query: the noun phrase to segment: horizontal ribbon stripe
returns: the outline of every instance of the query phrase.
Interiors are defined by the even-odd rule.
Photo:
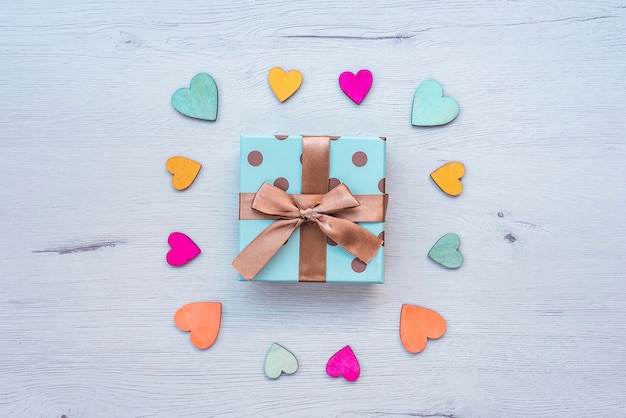
[[[357,207],[345,209],[335,213],[334,215],[355,222],[384,222],[385,218],[388,198],[387,194],[370,195],[354,195],[355,199],[361,204]],[[239,204],[239,220],[259,220],[278,219],[278,217],[265,214],[252,209],[252,202],[257,193],[240,193]],[[298,194],[291,194],[289,196],[296,202],[297,207],[312,207],[324,195],[320,194],[312,194],[308,195]]]

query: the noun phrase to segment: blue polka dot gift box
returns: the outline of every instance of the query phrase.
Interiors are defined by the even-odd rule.
[[[232,265],[240,274],[239,279],[264,282],[309,282],[384,283],[384,225],[387,202],[385,190],[385,159],[386,143],[384,137],[241,135],[240,145],[239,252]]]

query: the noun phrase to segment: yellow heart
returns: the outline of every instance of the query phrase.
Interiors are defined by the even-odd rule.
[[[300,71],[296,70],[292,70],[285,72],[281,67],[273,67],[268,74],[268,80],[271,88],[278,99],[282,102],[286,100],[298,90],[302,83],[302,75]]]
[[[465,173],[465,168],[463,164],[459,162],[451,162],[442,166],[430,174],[430,176],[440,189],[445,193],[452,196],[457,196],[461,194],[463,186],[460,180]]]
[[[168,159],[166,165],[167,170],[173,175],[172,182],[173,187],[178,190],[183,190],[189,187],[193,183],[201,168],[201,164],[193,160],[180,156],[176,156]]]

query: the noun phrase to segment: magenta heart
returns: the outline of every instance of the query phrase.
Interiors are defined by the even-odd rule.
[[[338,80],[340,87],[345,94],[358,105],[362,102],[369,91],[371,87],[373,79],[372,74],[368,69],[362,69],[355,75],[350,72],[345,72],[341,73]]]
[[[166,259],[169,264],[173,266],[182,266],[200,254],[201,250],[187,235],[179,232],[172,232],[168,238],[168,243],[172,249],[166,254]]]
[[[326,372],[329,376],[334,377],[342,376],[349,381],[356,381],[360,374],[360,366],[356,357],[350,346],[348,345],[343,348],[332,356],[329,360],[326,366]]]

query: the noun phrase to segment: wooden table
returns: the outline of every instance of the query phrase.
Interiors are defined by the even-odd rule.
[[[117,417],[296,416],[381,417],[626,417],[626,241],[626,138],[626,6],[623,1],[519,2],[417,2],[253,1],[231,2],[113,2],[96,0],[88,2],[5,1],[0,14],[1,85],[0,112],[0,216],[2,220],[0,316],[0,415],[7,417]],[[237,253],[238,143],[240,133],[275,134],[387,135],[387,190],[391,197],[386,228],[386,283],[382,285],[284,285],[238,282],[230,263]],[[414,89],[426,78],[436,78],[461,105],[460,116],[447,126],[423,129],[409,123]],[[401,304],[423,305],[441,313],[448,321],[448,333],[415,356],[405,351],[397,337]],[[224,303],[220,337],[210,350],[197,351],[173,322],[173,312],[186,303],[205,300]],[[172,93],[202,71],[212,74],[219,87],[219,114],[215,123],[184,118],[169,105]],[[466,263],[458,270],[444,270],[425,256],[435,241],[448,231],[458,233]],[[282,343],[296,355],[301,365],[296,374],[269,381],[263,374],[263,359],[272,342]],[[167,237],[172,230],[186,232],[202,247],[202,255],[181,269],[166,265]],[[348,343],[361,361],[362,375],[354,384],[325,376],[327,358]],[[182,193],[172,189],[164,161],[176,154],[199,160],[204,166],[192,187]],[[301,89],[285,103],[278,103],[267,83],[267,71],[274,66],[299,69],[305,78]],[[444,195],[428,177],[431,171],[450,160],[465,163],[464,193],[455,199]],[[358,107],[336,85],[339,73],[365,68],[375,74],[372,90]]]

